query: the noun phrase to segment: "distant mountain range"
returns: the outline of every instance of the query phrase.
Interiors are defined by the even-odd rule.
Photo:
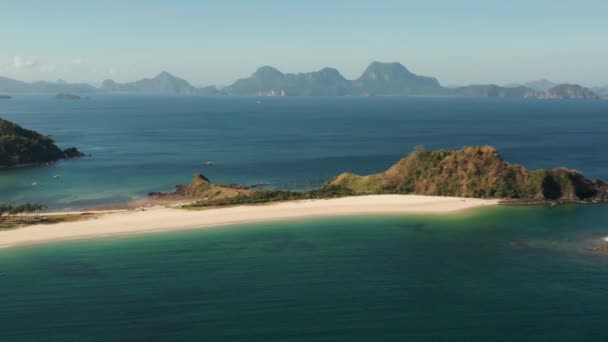
[[[152,79],[145,79],[133,82],[120,84],[110,79],[104,81],[100,89],[101,91],[113,93],[137,93],[158,94],[181,95],[214,95],[220,92],[213,86],[201,88],[196,88],[183,79],[174,76],[165,71],[164,71]]]
[[[28,83],[0,76],[0,93],[93,93],[98,91],[98,89],[89,84],[77,83],[70,84],[64,81],[60,80],[56,82],[40,81]]]
[[[271,66],[265,66],[258,69],[249,77],[240,79],[223,89],[218,89],[214,86],[198,88],[192,85],[185,80],[174,76],[165,71],[153,78],[126,83],[118,83],[109,79],[104,81],[100,89],[87,84],[69,84],[64,81],[28,83],[0,77],[0,93],[127,93],[200,96],[205,95],[274,96],[455,96],[482,97],[537,98],[572,98],[591,99],[599,97],[593,91],[579,85],[557,84],[544,79],[523,84],[513,84],[505,86],[491,85],[472,85],[461,87],[443,87],[436,78],[418,75],[413,73],[400,63],[390,63],[372,62],[358,79],[349,80],[342,76],[339,71],[333,68],[325,68],[318,71],[303,73],[283,73]],[[600,95],[608,94],[608,88],[593,88]]]
[[[546,79],[541,79],[533,81],[522,84],[517,84],[519,83],[505,85],[505,87],[511,88],[520,87],[524,87],[533,89],[537,91],[547,91],[552,88],[559,84],[553,82]]]

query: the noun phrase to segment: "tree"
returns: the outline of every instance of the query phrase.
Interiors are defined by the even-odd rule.
[[[24,205],[18,205],[13,207],[12,207],[9,213],[10,216],[20,215],[20,221],[22,221],[22,214],[24,213],[25,209]]]
[[[11,205],[5,204],[0,204],[0,223],[3,219],[4,214],[9,214],[11,211],[13,207]]]
[[[46,210],[48,207],[46,205],[40,204],[33,204],[33,210],[32,212],[36,214],[41,211]]]

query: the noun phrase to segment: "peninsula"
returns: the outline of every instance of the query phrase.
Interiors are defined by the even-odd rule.
[[[61,150],[51,138],[34,131],[26,129],[12,122],[0,118],[0,168],[27,166],[36,165],[54,162],[61,159],[70,159],[84,156],[84,154],[74,147]]]
[[[529,171],[523,167],[505,162],[493,147],[466,147],[459,150],[445,150],[427,151],[419,148],[384,172],[367,176],[360,176],[349,173],[339,175],[320,188],[305,191],[261,190],[233,185],[215,185],[203,175],[197,174],[189,185],[178,186],[172,194],[151,194],[161,203],[166,204],[168,199],[174,201],[171,205],[161,205],[133,210],[102,211],[83,213],[62,213],[64,220],[53,225],[37,224],[0,233],[0,246],[35,243],[63,239],[73,239],[190,228],[196,228],[263,221],[301,219],[313,217],[419,213],[428,214],[443,214],[519,200],[523,203],[598,202],[608,200],[608,185],[602,181],[586,179],[580,172],[564,168]],[[64,219],[66,215],[73,215],[76,219]],[[78,217],[94,219],[78,221]]]
[[[519,165],[513,165],[503,160],[496,149],[490,146],[473,146],[455,150],[443,150],[427,151],[420,147],[384,172],[366,176],[344,173],[335,177],[323,186],[317,189],[302,191],[272,190],[252,190],[247,188],[212,184],[207,178],[200,174],[195,175],[191,184],[184,186],[178,186],[174,193],[160,196],[181,196],[195,200],[189,207],[201,207],[260,203],[290,200],[323,199],[353,196],[390,194],[397,195],[415,195],[472,198],[491,199],[523,203],[570,202],[586,201],[591,202],[602,202],[608,200],[608,184],[600,180],[590,180],[578,171],[561,167],[550,170],[538,170],[530,171]]]

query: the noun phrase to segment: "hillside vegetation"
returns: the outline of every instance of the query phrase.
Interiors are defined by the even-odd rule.
[[[415,151],[384,172],[375,175],[361,176],[349,173],[342,174],[332,180],[329,185],[345,187],[358,194],[375,194],[382,193],[451,196],[485,198],[540,199],[551,200],[608,200],[606,184],[598,180],[591,181],[575,170],[563,168],[529,171],[522,166],[510,164],[504,161],[493,147],[486,146],[482,147],[467,147],[457,150]]]
[[[56,146],[52,139],[34,131],[23,128],[16,124],[6,120],[0,119],[0,168],[46,163],[55,161],[60,159],[81,157],[82,153],[75,148],[70,148],[63,150]]]
[[[589,180],[577,171],[565,168],[529,171],[522,166],[510,164],[504,161],[493,147],[483,147],[466,147],[459,150],[439,150],[431,151],[417,150],[401,160],[386,171],[378,174],[363,176],[347,173],[335,177],[321,188],[303,191],[273,190],[254,190],[246,188],[214,185],[202,175],[197,174],[190,185],[178,186],[175,194],[198,199],[196,203],[187,206],[198,207],[263,203],[292,200],[323,199],[350,196],[378,194],[411,194],[441,196],[510,199],[520,199],[526,202],[547,201],[608,201],[608,185],[600,180]]]

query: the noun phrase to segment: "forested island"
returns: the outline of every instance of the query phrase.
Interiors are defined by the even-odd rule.
[[[69,159],[81,157],[86,155],[73,146],[63,150],[57,146],[51,138],[34,131],[26,129],[12,122],[0,118],[0,168],[27,166],[36,165],[53,162],[62,159]]]
[[[608,200],[608,185],[600,180],[589,180],[580,172],[562,167],[549,170],[538,170],[530,171],[519,165],[513,165],[503,160],[495,148],[488,146],[463,147],[459,150],[441,150],[427,151],[422,148],[418,148],[384,172],[366,176],[344,173],[335,177],[319,188],[300,191],[278,190],[267,190],[231,185],[215,185],[203,175],[196,174],[191,184],[177,187],[174,193],[166,195],[155,193],[154,196],[181,196],[197,199],[190,207],[213,206],[258,203],[292,200],[333,198],[362,195],[389,194],[409,194],[438,196],[500,199],[516,203],[599,202]]]

